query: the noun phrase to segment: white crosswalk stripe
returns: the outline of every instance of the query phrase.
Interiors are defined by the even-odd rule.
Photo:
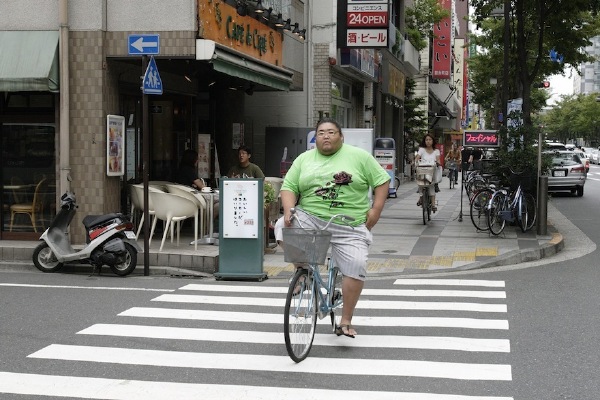
[[[152,307],[132,307],[118,314],[118,323],[98,323],[81,330],[69,344],[54,343],[28,355],[29,360],[77,363],[78,369],[90,363],[197,370],[226,370],[231,374],[243,374],[253,371],[283,375],[302,374],[322,380],[338,376],[349,376],[354,380],[389,379],[391,387],[400,379],[419,379],[463,382],[447,393],[433,393],[428,383],[423,384],[422,392],[376,390],[343,390],[343,399],[474,400],[512,400],[503,383],[512,381],[512,367],[506,363],[511,351],[508,330],[506,295],[503,281],[449,279],[401,279],[394,282],[395,289],[364,289],[353,323],[361,329],[355,340],[340,338],[330,333],[329,317],[320,320],[310,357],[296,365],[285,352],[282,328],[286,285],[268,285],[207,283],[186,285],[169,294],[162,294],[152,300]],[[309,399],[321,399],[339,395],[339,389],[312,389],[307,385],[297,388],[288,385],[295,380],[269,381],[276,386],[261,385],[146,381],[133,379],[113,379],[6,372],[0,372],[0,393],[6,393],[99,399],[224,399],[223,393],[227,393],[227,398],[280,399],[293,396]],[[109,343],[144,343],[143,348],[79,344],[77,338],[113,338]],[[242,355],[222,350],[224,345],[244,343],[248,351]],[[327,357],[325,349],[337,350],[342,345],[346,350],[335,357]],[[198,347],[189,344],[207,342],[218,347],[204,346],[202,351],[186,351]],[[188,342],[183,351],[166,343]],[[498,394],[488,389],[492,382],[498,382]],[[274,350],[272,354],[264,354],[265,345]],[[484,390],[476,382],[487,382]],[[476,386],[468,391],[468,381]],[[134,337],[135,342],[122,340]]]

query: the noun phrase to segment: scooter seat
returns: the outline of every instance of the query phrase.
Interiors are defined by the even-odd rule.
[[[98,215],[89,215],[85,217],[82,222],[88,231],[93,227],[104,223],[112,220],[116,218],[121,218],[124,216],[120,213],[110,213],[112,214]]]

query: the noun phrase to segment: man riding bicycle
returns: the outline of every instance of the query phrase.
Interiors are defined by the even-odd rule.
[[[341,321],[336,333],[351,337],[357,334],[351,323],[352,317],[366,278],[368,248],[372,241],[371,230],[378,221],[385,202],[388,196],[390,177],[371,154],[361,149],[343,143],[343,134],[340,126],[334,119],[326,118],[318,122],[316,129],[316,148],[305,152],[298,156],[287,173],[280,192],[284,213],[285,227],[299,227],[299,223],[291,219],[291,208],[295,207],[297,211],[295,217],[301,219],[301,226],[307,228],[322,229],[333,215],[343,213],[356,219],[351,226],[333,223],[328,230],[332,233],[331,245],[333,262],[340,270],[344,276],[342,286],[344,300]],[[369,188],[373,188],[373,201],[372,207],[369,200]],[[295,201],[301,196],[297,207]]]

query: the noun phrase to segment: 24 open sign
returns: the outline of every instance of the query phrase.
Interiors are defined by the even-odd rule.
[[[464,146],[481,147],[499,147],[498,132],[494,130],[464,130]]]

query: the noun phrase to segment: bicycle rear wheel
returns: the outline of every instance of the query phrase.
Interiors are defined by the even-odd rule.
[[[330,298],[332,309],[330,313],[332,328],[334,332],[341,322],[343,301],[342,292],[342,275],[337,267],[330,266],[333,270],[331,275]]]
[[[504,210],[506,202],[505,201],[505,195],[502,193],[498,193],[493,196],[489,205],[488,216],[488,226],[492,234],[497,235],[501,234],[505,226],[506,221],[502,216],[502,211]]]
[[[537,206],[536,201],[533,195],[529,193],[525,193],[524,196],[526,200],[526,202],[528,217],[526,230],[529,230],[534,226],[536,222],[537,212]]]
[[[487,212],[488,212],[487,206],[489,201],[492,196],[493,192],[491,189],[482,189],[474,195],[470,203],[470,215],[472,222],[476,229],[482,231],[486,231],[489,229],[488,224]]]
[[[286,299],[284,314],[284,335],[287,352],[291,359],[297,363],[305,359],[308,355],[312,346],[314,337],[317,318],[317,302],[315,290],[315,283],[307,270],[303,268],[299,268],[292,279]]]

